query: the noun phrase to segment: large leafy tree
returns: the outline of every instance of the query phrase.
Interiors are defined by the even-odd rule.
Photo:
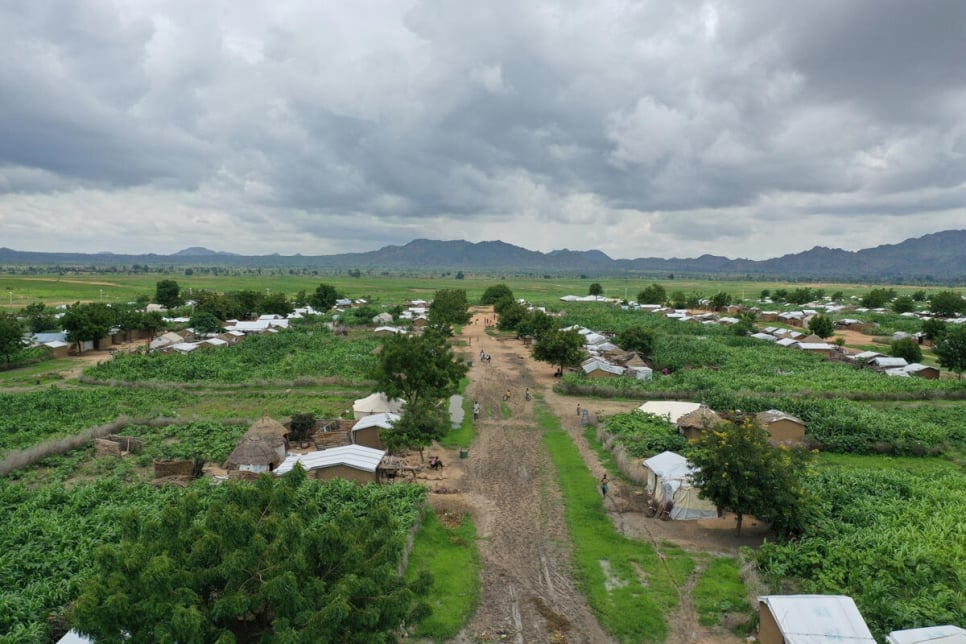
[[[102,303],[77,303],[68,307],[61,321],[70,342],[79,344],[85,341],[94,341],[106,337],[117,320],[116,311],[106,304]]]
[[[940,365],[957,373],[961,379],[963,372],[966,368],[966,324],[947,325],[946,331],[934,343],[934,351],[938,358]]]
[[[513,299],[513,294],[511,289],[506,285],[501,283],[486,288],[479,302],[484,305],[493,305],[498,301],[505,298]]]
[[[558,366],[562,372],[564,368],[578,365],[583,357],[584,337],[575,330],[563,331],[559,330],[550,333],[541,338],[533,348],[532,354],[535,359]]]
[[[256,311],[263,314],[272,314],[286,316],[294,311],[294,306],[287,298],[285,294],[281,292],[273,292],[260,298]]]
[[[714,502],[719,508],[733,511],[736,516],[736,532],[740,534],[744,515],[751,514],[768,523],[778,532],[787,534],[799,532],[811,517],[813,506],[802,485],[812,454],[806,450],[773,447],[768,440],[768,433],[755,422],[746,421],[739,424],[722,423],[713,430],[704,433],[694,444],[689,459],[697,469],[693,476],[694,482],[700,489],[699,495]]]
[[[966,302],[958,293],[947,290],[936,293],[930,300],[930,310],[936,315],[951,317],[966,309]]]
[[[333,516],[326,516],[325,497],[312,491],[303,470],[297,468],[280,479],[265,475],[255,482],[227,482],[207,507],[191,492],[156,515],[143,516],[132,510],[123,517],[119,542],[101,547],[97,554],[95,568],[75,605],[72,617],[78,631],[104,642],[219,642],[253,641],[378,643],[395,641],[400,624],[423,618],[429,610],[424,600],[432,580],[425,571],[413,582],[403,581],[398,572],[406,543],[387,505],[343,510]]]
[[[588,294],[592,296],[600,296],[604,294],[604,290],[601,284],[595,282],[590,285],[588,290]]]
[[[896,340],[891,343],[891,355],[895,357],[900,357],[911,363],[918,363],[922,358],[922,351],[916,339],[911,337],[904,337]]]
[[[22,310],[22,316],[26,319],[29,330],[34,333],[57,330],[60,328],[60,324],[55,315],[54,311],[46,307],[45,303],[36,302],[28,305]]]
[[[460,381],[468,369],[464,361],[455,355],[446,337],[432,328],[420,335],[410,335],[398,334],[385,337],[379,355],[379,361],[370,374],[379,389],[390,398],[403,398],[409,407],[419,408],[423,402],[434,404],[457,392]]]
[[[819,314],[813,316],[809,319],[808,326],[809,331],[815,335],[824,339],[833,335],[833,322],[828,316]]]
[[[184,303],[180,293],[180,287],[177,281],[169,279],[165,279],[156,282],[155,302],[163,306],[168,309],[172,309]]]
[[[883,307],[894,298],[896,297],[896,293],[894,289],[888,288],[873,289],[868,293],[862,296],[861,303],[864,307],[871,308],[879,308]]]
[[[228,294],[223,294],[208,290],[205,290],[198,293],[195,297],[194,313],[208,313],[221,320],[227,320],[240,317],[243,313],[242,309],[237,299]]]
[[[922,328],[922,333],[930,342],[934,342],[944,335],[947,329],[947,323],[941,319],[935,318],[930,318],[923,321]]]
[[[317,310],[323,312],[327,311],[333,307],[340,296],[335,287],[325,283],[321,283],[310,297],[308,302]]]
[[[508,331],[517,330],[527,317],[528,313],[527,307],[517,301],[510,299],[501,299],[493,306],[498,315],[498,321],[497,325],[499,329]]]
[[[654,347],[655,339],[654,333],[648,329],[641,327],[629,327],[618,333],[614,338],[615,344],[627,351],[633,351],[644,357],[648,357],[652,355]]]
[[[467,324],[471,318],[466,292],[462,289],[442,289],[435,292],[434,297],[429,309],[428,319],[430,325],[448,335],[452,326]]]
[[[401,448],[416,449],[422,454],[424,449],[447,434],[451,426],[446,399],[433,400],[423,399],[413,405],[406,404],[400,417],[389,430],[383,430],[380,434],[380,438],[390,452],[397,452]]]
[[[712,296],[710,303],[714,310],[720,310],[732,304],[732,296],[726,292],[722,291]]]
[[[24,328],[21,322],[13,315],[2,313],[0,316],[0,355],[8,365],[13,359],[24,347]]]
[[[189,325],[197,334],[201,335],[216,334],[224,330],[221,320],[207,312],[197,312],[189,321]]]
[[[557,320],[553,317],[539,310],[528,311],[521,321],[517,324],[516,329],[519,334],[532,336],[539,339],[556,330],[557,326]]]
[[[641,304],[664,304],[667,300],[666,289],[659,284],[654,283],[647,287],[646,287],[637,294],[637,301]]]

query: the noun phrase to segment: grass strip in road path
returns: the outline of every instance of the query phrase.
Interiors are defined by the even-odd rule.
[[[570,437],[562,428],[560,420],[542,405],[535,407],[535,414],[544,433],[544,439],[559,476],[565,510],[565,519],[573,542],[576,577],[602,627],[620,642],[662,642],[668,634],[668,625],[665,617],[678,605],[678,588],[685,584],[694,568],[694,560],[684,550],[670,545],[663,546],[659,555],[651,545],[626,538],[617,532],[604,508],[598,485]]]
[[[480,569],[481,563],[476,545],[476,531],[468,512],[459,519],[459,524],[451,527],[443,524],[431,508],[426,514],[424,521],[417,534],[409,560],[407,578],[412,580],[420,570],[427,569],[433,576],[434,580],[428,601],[433,611],[431,615],[417,625],[412,635],[416,637],[425,637],[440,641],[455,637],[475,609],[479,600],[481,585]]]
[[[730,557],[714,557],[710,561],[695,585],[692,595],[692,603],[698,615],[699,623],[704,626],[712,626],[725,623],[724,618],[729,614],[738,613],[746,616],[744,623],[747,631],[753,625],[755,616],[749,603],[745,586],[741,579],[738,560]],[[747,635],[750,631],[739,633]]]

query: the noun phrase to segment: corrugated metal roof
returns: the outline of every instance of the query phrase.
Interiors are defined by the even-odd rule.
[[[372,427],[379,427],[385,429],[391,428],[393,423],[397,422],[400,418],[399,414],[388,412],[367,415],[356,422],[351,431],[355,431]]]
[[[385,455],[385,451],[359,445],[350,445],[302,454],[289,454],[283,462],[274,471],[276,475],[281,475],[293,469],[296,463],[300,463],[305,470],[321,469],[334,466],[343,465],[367,472],[375,472]]]

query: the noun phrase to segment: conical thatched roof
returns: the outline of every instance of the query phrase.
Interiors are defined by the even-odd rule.
[[[721,417],[713,411],[707,407],[703,406],[680,417],[676,423],[679,428],[691,428],[702,429],[714,426],[722,421]]]
[[[289,430],[280,422],[268,416],[264,416],[251,425],[251,426],[246,432],[246,436],[264,436],[269,435],[278,436],[284,438],[289,434]]]
[[[226,468],[238,467],[244,465],[261,465],[270,466],[277,465],[281,459],[269,441],[262,437],[244,437],[230,454],[226,463]]]

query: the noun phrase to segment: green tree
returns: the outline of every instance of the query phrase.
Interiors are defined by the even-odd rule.
[[[340,299],[340,295],[334,286],[323,283],[318,286],[313,294],[309,299],[309,303],[317,310],[321,312],[325,312],[332,308],[337,300]]]
[[[830,317],[820,314],[810,317],[808,324],[808,328],[811,333],[823,339],[827,338],[833,335],[833,323]]]
[[[948,325],[945,333],[934,343],[933,349],[939,361],[940,365],[957,373],[961,380],[963,371],[966,370],[966,324]]]
[[[908,363],[919,363],[922,359],[922,351],[916,339],[911,337],[904,337],[893,341],[891,344],[891,356],[898,357],[904,358]]]
[[[873,289],[868,293],[862,296],[861,302],[864,307],[871,308],[882,308],[896,296],[895,290],[890,288]]]
[[[501,283],[486,288],[481,297],[480,302],[483,305],[492,305],[502,299],[507,298],[514,299],[512,291],[507,285]]]
[[[197,312],[189,321],[189,325],[197,334],[202,335],[217,334],[224,330],[221,320],[209,313],[205,312]]]
[[[452,333],[451,329],[452,325],[462,325],[468,323],[472,317],[469,311],[469,307],[465,289],[442,289],[435,292],[434,297],[429,309],[428,319],[430,325],[448,335]]]
[[[592,296],[600,296],[604,294],[604,290],[601,284],[595,282],[590,285],[588,290],[588,294]]]
[[[270,314],[286,316],[294,311],[294,307],[283,292],[273,292],[261,297],[258,303],[256,311],[262,314]]]
[[[44,303],[30,303],[22,310],[21,315],[26,319],[29,330],[34,333],[38,333],[46,331],[54,331],[60,329],[60,324],[55,315],[54,311],[46,307]]]
[[[77,303],[68,307],[61,320],[69,341],[77,344],[78,351],[80,351],[80,343],[86,341],[96,341],[107,336],[116,322],[116,313],[109,305],[102,303]]]
[[[173,309],[184,303],[180,293],[180,287],[176,280],[165,279],[157,282],[154,301],[168,309]]]
[[[732,298],[730,294],[722,291],[717,293],[711,298],[710,302],[713,309],[718,310],[724,309],[732,303]]]
[[[626,351],[633,351],[644,357],[650,357],[654,351],[655,335],[652,331],[643,327],[629,327],[618,333],[614,338],[614,343]]]
[[[504,299],[498,301],[494,306],[495,310],[498,314],[498,321],[497,325],[500,330],[509,331],[515,331],[526,319],[528,315],[528,310],[523,304],[511,299]]]
[[[236,302],[238,313],[238,317],[245,319],[251,319],[257,311],[261,297],[260,292],[249,289],[239,291],[230,293],[229,296]]]
[[[918,302],[924,302],[927,298],[927,294],[925,290],[919,289],[914,292],[911,297],[912,297],[913,301]]]
[[[958,293],[947,290],[936,293],[930,300],[930,310],[935,315],[947,317],[953,317],[962,311],[966,311],[966,303]]]
[[[732,511],[736,516],[736,531],[739,535],[744,515],[749,514],[770,523],[772,528],[781,533],[797,533],[811,518],[813,504],[803,490],[803,481],[812,455],[805,450],[777,448],[769,444],[767,432],[754,422],[748,421],[738,424],[725,422],[706,432],[694,443],[689,459],[697,469],[692,476],[700,491],[698,496],[711,500],[720,508]]]
[[[579,365],[584,355],[584,337],[575,330],[563,331],[558,330],[546,335],[533,347],[532,354],[535,359],[559,367],[561,374],[566,367]]]
[[[786,300],[791,303],[801,305],[812,301],[817,297],[810,287],[802,287],[796,289],[790,293],[787,294]]]
[[[0,313],[0,357],[3,357],[6,363],[10,364],[17,355],[24,347],[24,328],[22,323],[15,316],[5,313]]]
[[[898,296],[892,303],[892,308],[895,313],[900,314],[912,311],[915,309],[915,303],[911,296]]]
[[[682,290],[676,290],[670,293],[669,298],[672,307],[676,309],[681,309],[687,307],[688,301],[688,297]]]
[[[306,413],[296,413],[291,416],[289,428],[291,441],[300,444],[310,436],[315,427],[316,421],[315,413],[308,412]]]
[[[637,302],[640,304],[654,304],[659,305],[664,304],[667,300],[667,296],[665,288],[661,285],[653,282],[651,285],[640,291],[637,295]]]
[[[930,342],[934,342],[944,334],[947,328],[947,323],[943,320],[936,318],[930,318],[923,321],[922,328],[922,333]]]
[[[148,332],[150,336],[154,337],[159,330],[166,328],[166,323],[162,314],[156,311],[142,313],[140,327],[140,328]]]
[[[465,362],[456,356],[445,336],[430,329],[420,335],[409,335],[399,334],[387,336],[383,340],[378,362],[370,375],[380,390],[390,398],[403,398],[409,407],[421,409],[420,405],[424,400],[432,404],[457,392],[460,380],[468,370]]]
[[[387,450],[393,453],[398,452],[402,447],[419,451],[422,459],[423,450],[434,442],[445,436],[451,428],[451,424],[448,411],[447,400],[445,398],[436,400],[424,399],[413,405],[406,404],[399,419],[392,425],[391,429],[382,431],[380,435],[381,440],[386,444]]]
[[[204,290],[197,293],[195,300],[194,313],[207,313],[221,320],[226,320],[243,317],[244,313],[242,307],[234,294],[222,294],[208,290]]]
[[[763,289],[760,295],[760,299],[764,300],[770,298],[771,293],[770,289]]]
[[[557,326],[557,320],[540,310],[534,310],[526,313],[522,320],[517,324],[516,329],[520,335],[527,335],[539,339],[556,330]]]
[[[300,467],[279,479],[266,475],[255,482],[226,482],[207,505],[192,490],[154,515],[143,516],[132,509],[122,517],[119,540],[98,549],[94,569],[75,604],[72,616],[77,629],[100,642],[244,642],[269,641],[296,642],[393,642],[401,625],[417,621],[430,613],[424,599],[432,582],[428,573],[422,572],[414,582],[406,582],[399,573],[406,540],[386,503],[367,507],[364,503],[334,513],[326,509],[331,497],[318,491]]]

